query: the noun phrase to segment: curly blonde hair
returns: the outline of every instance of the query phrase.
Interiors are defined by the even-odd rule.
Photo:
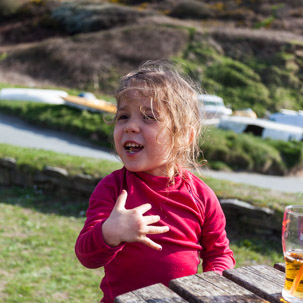
[[[151,98],[152,108],[157,107],[160,113],[168,113],[170,120],[165,117],[159,117],[166,123],[171,135],[171,139],[166,167],[168,177],[172,180],[175,175],[180,174],[183,168],[194,168],[198,169],[198,158],[200,154],[200,149],[199,140],[202,126],[198,102],[198,88],[186,76],[182,74],[172,62],[160,60],[162,61],[148,61],[140,66],[137,70],[132,71],[120,79],[120,84],[116,93],[117,107],[119,109],[121,99],[124,93],[133,89],[137,90]]]

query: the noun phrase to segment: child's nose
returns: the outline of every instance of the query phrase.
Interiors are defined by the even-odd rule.
[[[125,132],[130,133],[132,132],[135,133],[139,132],[140,128],[138,123],[136,121],[132,120],[128,121],[128,122],[125,127]]]

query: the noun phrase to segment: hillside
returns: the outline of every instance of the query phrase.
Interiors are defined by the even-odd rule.
[[[56,86],[83,89],[105,94],[113,95],[119,77],[147,59],[170,58],[180,63],[186,71],[209,93],[220,95],[234,109],[252,107],[260,117],[268,111],[276,111],[282,108],[303,109],[303,3],[298,0],[290,0],[286,3],[269,0],[264,1],[256,0],[244,1],[238,0],[216,1],[180,0],[148,1],[124,0],[100,1],[18,0],[13,7],[11,1],[3,1],[0,8],[0,82],[31,86]]]

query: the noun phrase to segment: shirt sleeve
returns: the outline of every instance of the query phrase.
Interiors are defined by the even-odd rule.
[[[200,253],[200,256],[202,260],[203,271],[214,271],[220,274],[225,270],[233,268],[235,265],[235,261],[232,250],[229,247],[229,241],[225,230],[226,222],[225,216],[218,200],[214,192],[208,187],[203,188],[204,194],[203,193],[204,201],[204,215],[201,233],[201,243],[202,249]]]
[[[117,181],[111,174],[100,181],[96,187],[90,198],[89,205],[84,226],[77,239],[75,247],[75,252],[78,259],[85,267],[92,268],[97,268],[108,264],[124,246],[124,244],[114,247],[107,245],[104,241],[102,233],[102,225],[109,216],[113,208],[117,198],[122,188]]]

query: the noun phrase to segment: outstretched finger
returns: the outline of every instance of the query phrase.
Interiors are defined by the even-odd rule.
[[[151,204],[147,203],[142,205],[141,205],[135,208],[136,209],[142,214],[143,214],[152,208]]]
[[[138,241],[144,244],[153,249],[160,251],[162,250],[162,246],[156,243],[149,238],[148,237],[144,237],[142,238]]]
[[[144,216],[144,223],[147,225],[153,224],[159,222],[160,220],[160,216],[156,215],[146,215],[148,216]]]
[[[127,192],[126,190],[122,190],[121,194],[118,197],[115,205],[114,208],[119,209],[124,209],[125,207],[126,202],[127,198]]]
[[[169,231],[169,227],[167,226],[148,226],[146,230],[146,234],[161,234]]]

